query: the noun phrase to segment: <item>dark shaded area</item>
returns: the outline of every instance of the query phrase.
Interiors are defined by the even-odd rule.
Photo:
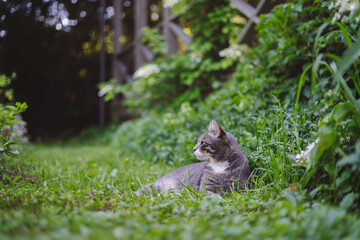
[[[6,33],[0,40],[0,72],[9,75],[16,71],[17,77],[12,86],[17,101],[26,101],[30,108],[22,115],[28,124],[29,132],[33,139],[39,137],[46,138],[58,136],[65,137],[75,133],[87,126],[98,124],[98,99],[96,86],[99,78],[99,50],[96,46],[99,32],[99,1],[90,0],[86,1],[51,1],[45,2],[37,0],[19,1],[0,1],[0,29],[5,29]],[[61,15],[68,12],[67,19],[71,21],[72,26],[63,23]],[[106,73],[110,73],[110,65],[108,63]],[[109,55],[107,60],[110,64]]]

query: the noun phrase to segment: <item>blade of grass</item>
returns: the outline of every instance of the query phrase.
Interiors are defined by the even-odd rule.
[[[343,35],[348,46],[349,47],[353,46],[352,45],[351,37],[346,29],[346,27],[342,24],[338,22],[335,22],[336,25],[338,25]]]
[[[298,88],[297,92],[295,105],[294,116],[296,119],[296,115],[298,108],[298,106],[300,95],[302,88],[304,80],[305,77],[307,72],[312,66],[312,64],[311,64],[307,66],[303,71],[299,80]],[[296,120],[295,121],[296,123]]]
[[[357,40],[353,45],[346,50],[343,56],[338,68],[337,69],[335,64],[331,65],[335,68],[335,73],[334,77],[339,83],[343,89],[344,91],[345,96],[351,103],[356,109],[357,114],[360,119],[360,107],[353,94],[351,90],[345,81],[342,77],[344,73],[354,62],[359,55],[360,53],[360,40]]]
[[[318,77],[318,70],[323,56],[324,55],[320,54],[316,57],[315,61],[312,66],[311,83],[312,91],[311,95],[312,97],[316,89],[316,80]]]

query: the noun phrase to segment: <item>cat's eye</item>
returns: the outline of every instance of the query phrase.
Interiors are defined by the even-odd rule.
[[[201,145],[205,142],[203,141],[201,141],[200,144]]]

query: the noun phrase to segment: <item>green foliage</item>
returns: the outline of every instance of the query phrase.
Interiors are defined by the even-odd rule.
[[[3,103],[0,103],[0,160],[2,160],[4,154],[10,156],[14,156],[19,154],[18,150],[12,148],[12,145],[16,144],[13,139],[12,136],[15,131],[13,128],[14,125],[19,124],[25,124],[16,116],[20,113],[26,110],[28,104],[24,103],[16,102],[15,105],[9,104],[4,105]],[[8,88],[12,80],[4,75],[0,75],[0,99],[12,100],[13,96],[12,95],[12,90]],[[14,73],[12,77],[16,77]]]
[[[118,126],[114,124],[115,125],[111,125],[104,127],[92,127],[87,129],[83,131],[78,135],[65,142],[65,145],[76,146],[87,145],[91,146],[92,145],[96,145],[100,146],[105,145],[110,145],[113,140],[113,132],[117,130]]]
[[[358,239],[360,234],[359,210],[360,186],[360,124],[358,58],[360,49],[358,11],[341,13],[342,18],[336,17],[339,9],[330,8],[336,1],[307,1],[292,2],[278,6],[270,13],[262,16],[258,28],[259,46],[249,50],[245,58],[233,60],[228,56],[208,68],[213,70],[226,59],[234,74],[223,84],[211,84],[219,87],[203,101],[193,102],[196,97],[185,96],[186,92],[199,91],[203,97],[203,87],[197,81],[208,73],[199,67],[205,62],[190,63],[188,54],[158,58],[153,65],[148,65],[134,76],[137,80],[126,86],[118,86],[112,81],[109,88],[104,84],[100,93],[130,92],[127,105],[144,111],[141,118],[124,123],[116,129],[112,128],[90,146],[36,147],[15,166],[26,166],[32,159],[37,167],[30,172],[38,181],[31,182],[21,175],[17,178],[7,171],[0,182],[0,206],[6,210],[0,213],[1,235],[13,237],[34,236],[40,238],[54,237],[85,238],[154,239],[178,238],[229,239],[243,238],[248,239]],[[151,182],[174,168],[196,161],[192,149],[199,135],[205,132],[211,119],[216,119],[225,130],[233,134],[250,161],[252,173],[249,190],[225,194],[223,199],[213,198],[189,188],[163,195],[155,193],[137,198],[132,193],[142,185]],[[189,17],[205,17],[212,11],[219,15],[222,10],[208,10],[213,6],[205,6],[205,1],[193,1],[189,6],[186,0],[178,2],[189,7]],[[97,131],[90,130],[77,140],[96,138]],[[193,38],[203,55],[211,58],[211,53]],[[206,34],[193,26],[193,34],[205,40]],[[112,138],[112,145],[108,147],[100,146]],[[185,70],[192,69],[193,78]],[[237,52],[233,43],[230,51]],[[200,8],[201,2],[204,6],[204,14]],[[196,52],[190,46],[189,53]]]
[[[169,108],[178,108],[182,103],[200,101],[211,92],[215,89],[219,88],[221,81],[225,80],[231,68],[239,59],[218,55],[221,51],[229,47],[229,44],[236,44],[238,33],[242,25],[233,20],[237,15],[237,10],[231,7],[229,1],[218,0],[214,1],[205,0],[189,1],[184,0],[178,3],[178,11],[182,11],[181,23],[192,37],[193,40],[187,48],[181,50],[175,55],[165,56],[166,45],[163,38],[156,29],[143,28],[144,36],[142,40],[153,52],[155,56],[158,56],[150,66],[156,66],[157,71],[147,71],[149,64],[143,66],[135,72],[133,81],[126,85],[119,88],[115,86],[113,91],[107,93],[107,99],[112,99],[115,93],[124,93],[127,97],[126,106],[133,110],[135,109],[142,112],[148,111],[150,107],[159,111],[165,107]],[[146,74],[139,74],[137,74],[145,69]],[[242,47],[241,50],[247,50]]]
[[[204,125],[203,118],[191,107],[189,103],[182,103],[179,113],[166,113],[160,116],[155,115],[125,123],[121,125],[115,134],[114,141],[114,146],[127,146],[120,150],[124,155],[134,158],[147,159],[154,162],[167,162],[172,165],[184,164],[192,161],[194,158],[192,154],[192,149],[199,135],[206,129],[207,125]]]
[[[301,1],[276,6],[269,14],[263,15],[257,29],[259,33],[259,46],[252,49],[242,61],[237,63],[234,74],[222,87],[207,97],[205,101],[192,104],[190,98],[177,110],[166,109],[166,113],[152,113],[141,119],[122,125],[115,134],[114,145],[119,146],[127,146],[123,154],[153,161],[165,161],[174,165],[195,161],[191,150],[198,136],[206,130],[208,122],[215,118],[225,129],[234,134],[250,161],[252,170],[252,187],[259,189],[271,188],[278,192],[288,187],[297,186],[307,192],[306,196],[310,199],[324,199],[330,203],[348,206],[359,198],[359,177],[358,163],[354,160],[358,155],[357,144],[360,134],[358,127],[358,112],[359,82],[356,57],[358,52],[357,39],[358,24],[353,22],[346,24],[332,21],[333,15],[327,6],[332,2],[314,1]],[[160,101],[166,97],[156,90],[144,84],[143,88],[146,96],[156,93]],[[314,141],[316,143],[310,157],[298,154]],[[164,73],[163,68],[159,67],[159,72],[149,76],[147,84],[159,80],[155,77]],[[353,46],[344,59],[340,60],[348,46]],[[348,209],[359,209],[355,203]],[[142,105],[148,108],[154,105]],[[187,66],[184,61],[181,66]],[[195,91],[194,86],[190,88]]]
[[[277,88],[272,93],[281,98],[287,97],[294,101],[294,94],[290,94],[288,90],[295,93],[300,74],[304,73],[301,86],[305,84],[301,97],[304,102],[309,100],[313,103],[323,96],[328,90],[334,88],[334,83],[330,81],[332,73],[328,71],[324,65],[324,61],[331,60],[336,56],[340,56],[346,47],[346,43],[339,38],[334,26],[323,23],[329,21],[329,17],[330,13],[328,9],[320,6],[321,1],[298,1],[295,3],[289,3],[276,6],[271,13],[264,16],[257,28],[259,32],[259,45],[257,49],[256,61],[259,66],[258,73],[263,73],[266,79],[264,85],[269,89]],[[314,80],[320,79],[318,83]],[[322,34],[321,38],[318,34]]]
[[[164,36],[160,34],[160,33],[159,29],[153,29],[149,27],[144,27],[142,30],[142,31],[144,35],[142,39],[141,38],[141,42],[147,45],[151,50],[155,56],[155,57],[160,56],[162,56],[166,54],[168,50],[168,47],[166,43],[165,44]]]
[[[356,66],[358,62],[357,57],[360,51],[360,41],[358,40],[354,43],[348,42],[349,47],[338,64],[333,63],[334,79],[343,93],[344,100],[334,106],[332,111],[324,118],[320,124],[319,135],[319,141],[311,152],[311,158],[312,168],[309,168],[303,179],[303,184],[313,190],[309,194],[312,198],[317,195],[341,206],[344,208],[353,210],[359,207],[357,199],[360,197],[360,167],[359,162],[360,124],[360,99],[356,100],[354,94],[356,91],[350,89],[347,83],[356,82],[358,76],[354,75],[347,76],[347,81],[343,78],[344,72],[348,73],[348,69],[352,64],[357,72]],[[308,185],[309,180],[311,181]]]
[[[272,193],[271,189],[229,194],[220,199],[201,193],[194,194],[190,188],[164,195],[152,195],[137,197],[134,192],[142,183],[152,181],[174,168],[162,163],[155,163],[120,155],[117,148],[96,145],[88,146],[71,146],[35,146],[28,150],[27,154],[6,166],[0,179],[0,225],[0,239],[42,238],[93,239],[249,239],[261,239],[265,238],[276,239],[356,239],[360,237],[360,219],[342,209],[318,203],[309,204],[301,194],[296,194],[290,191],[284,191],[281,196]]]
[[[182,14],[181,18],[184,25],[189,25],[192,33],[193,41],[189,47],[191,51],[200,53],[202,57],[202,61],[200,65],[200,69],[206,69],[217,64],[217,63],[221,58],[219,55],[219,51],[229,46],[229,42],[234,43],[238,37],[239,31],[243,25],[232,20],[238,15],[237,10],[231,6],[229,1],[216,0],[212,1],[204,0],[191,1],[187,0],[182,0],[179,4],[183,4],[187,7],[182,8]]]
[[[16,74],[14,72],[11,77],[12,78],[10,78],[5,75],[1,74],[0,77],[0,103],[4,103],[6,101],[12,101],[13,99],[13,90],[9,88],[10,82],[11,84],[11,79],[12,79],[16,78]]]

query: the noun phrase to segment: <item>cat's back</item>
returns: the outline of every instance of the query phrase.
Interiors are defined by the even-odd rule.
[[[156,189],[160,189],[164,191],[171,189],[180,189],[182,185],[183,184],[187,186],[189,186],[191,181],[191,185],[199,188],[200,186],[206,164],[205,162],[201,162],[199,163],[195,163],[184,166],[176,169],[171,172],[168,173],[154,182],[154,188]]]

